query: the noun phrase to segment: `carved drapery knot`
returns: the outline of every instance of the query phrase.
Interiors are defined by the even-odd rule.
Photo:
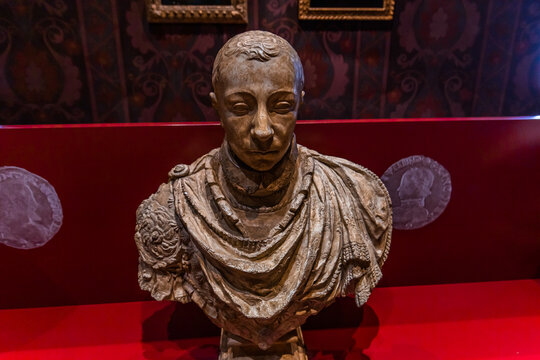
[[[169,181],[177,179],[189,175],[189,166],[184,164],[178,164],[172,169],[168,172]]]

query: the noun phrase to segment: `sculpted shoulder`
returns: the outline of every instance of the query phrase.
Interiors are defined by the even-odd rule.
[[[369,208],[374,211],[381,212],[380,216],[391,216],[391,200],[388,192],[385,186],[378,176],[371,171],[364,167],[342,158],[331,156],[321,154],[305,147],[301,148],[316,160],[317,166],[331,169],[334,174],[342,178],[357,190],[359,195],[365,194],[374,195],[377,201],[371,201],[367,196],[365,199]]]
[[[173,181],[177,179],[195,175],[201,172],[208,164],[208,162],[212,160],[219,149],[213,149],[208,153],[199,158],[189,165],[183,164],[179,164],[175,166],[168,172],[169,182]]]
[[[382,182],[374,173],[360,165],[338,157],[323,155],[313,150],[302,147],[302,149],[315,159],[314,177],[323,177],[325,181],[321,183],[343,184],[343,187],[330,186],[333,188],[344,193],[343,201],[351,202],[355,202],[363,215],[363,220],[370,235],[374,241],[379,265],[383,264],[387,257],[390,246],[392,223],[392,205],[390,196],[385,186]]]

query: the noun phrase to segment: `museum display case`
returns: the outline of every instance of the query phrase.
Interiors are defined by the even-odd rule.
[[[512,118],[473,118],[299,121],[295,131],[298,143],[330,155],[346,158],[367,167],[380,177],[395,162],[414,155],[426,156],[445,167],[451,178],[452,190],[448,205],[434,222],[412,230],[394,230],[390,257],[385,265],[383,279],[365,306],[357,310],[353,298],[340,299],[303,326],[307,352],[312,359],[485,359],[539,359],[538,334],[540,323],[539,238],[540,184],[540,121],[532,117]],[[216,359],[219,347],[219,330],[208,321],[196,306],[154,301],[137,285],[137,251],[133,241],[136,207],[167,179],[166,174],[176,164],[189,163],[220,144],[224,132],[218,123],[144,124],[0,126],[0,167],[17,166],[38,175],[53,185],[62,206],[63,222],[57,234],[44,245],[26,250],[0,245],[0,269],[2,285],[0,292],[0,359],[193,359]]]

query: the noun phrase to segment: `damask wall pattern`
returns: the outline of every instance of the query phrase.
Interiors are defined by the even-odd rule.
[[[92,121],[92,112],[87,100],[90,95],[84,71],[85,65],[76,3],[59,1],[50,2],[36,0],[32,1],[0,1],[0,124],[78,123]]]
[[[405,0],[396,2],[395,20],[381,23],[297,21],[298,0],[249,1],[249,25],[201,24],[148,24],[144,17],[144,0],[0,0],[0,124],[12,124],[217,121],[208,97],[211,88],[211,69],[216,52],[232,35],[250,29],[262,29],[276,33],[290,41],[297,50],[304,64],[306,99],[300,114],[301,119],[323,119],[539,115],[540,111],[540,5],[537,0]]]

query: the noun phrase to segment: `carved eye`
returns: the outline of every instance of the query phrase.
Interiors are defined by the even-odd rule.
[[[244,115],[248,113],[249,111],[249,107],[246,103],[241,102],[233,104],[231,111],[236,115]]]
[[[292,106],[293,107],[291,103],[287,101],[278,101],[274,106],[273,110],[278,113],[283,114],[287,113],[287,112],[291,111]]]

